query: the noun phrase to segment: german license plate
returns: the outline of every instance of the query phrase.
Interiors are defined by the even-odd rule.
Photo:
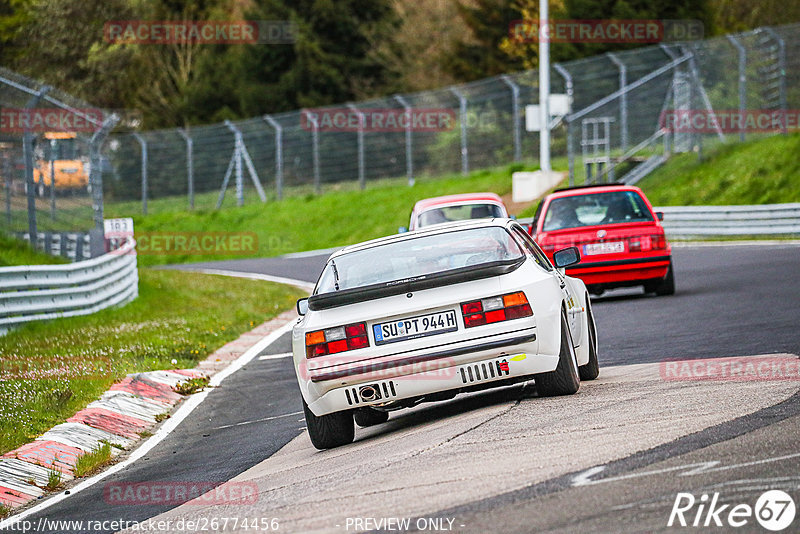
[[[625,244],[621,241],[613,242],[593,243],[584,245],[583,252],[586,255],[592,255],[616,253],[625,253]]]
[[[456,311],[447,311],[407,318],[373,325],[374,337],[377,345],[396,342],[449,332],[456,331],[458,327],[456,321]]]

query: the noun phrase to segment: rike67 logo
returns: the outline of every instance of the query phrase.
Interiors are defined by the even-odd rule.
[[[787,529],[793,523],[796,512],[796,506],[791,496],[782,490],[769,490],[762,494],[756,501],[754,507],[746,503],[734,504],[719,504],[720,493],[716,493],[712,495],[704,494],[699,498],[690,493],[678,492],[668,520],[667,526],[698,527],[717,527],[738,528],[747,525],[753,525],[753,519],[762,527],[770,531],[777,532]]]

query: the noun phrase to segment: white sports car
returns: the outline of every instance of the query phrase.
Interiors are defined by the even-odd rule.
[[[490,219],[441,225],[350,246],[331,255],[310,298],[297,301],[300,318],[293,330],[293,356],[303,400],[308,432],[315,447],[323,449],[350,443],[354,438],[354,422],[364,427],[387,421],[389,412],[427,401],[446,400],[461,392],[500,386],[533,379],[540,397],[577,393],[580,379],[591,380],[598,376],[597,339],[588,293],[583,281],[563,275],[563,269],[580,261],[579,251],[573,246],[554,253],[555,268],[523,228],[511,219]]]

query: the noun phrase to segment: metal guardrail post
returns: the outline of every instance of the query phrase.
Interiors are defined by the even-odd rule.
[[[23,147],[25,170],[25,177],[28,217],[28,231],[34,246],[37,233],[35,194],[35,188],[33,176],[33,147],[34,135],[27,127],[23,134]],[[31,109],[35,107],[43,96],[52,88],[48,86],[42,86],[31,98],[26,105],[26,109]]]
[[[137,133],[133,133],[134,138],[139,142],[141,149],[141,187],[142,209],[142,214],[147,215],[148,189],[148,173],[147,169],[148,165],[148,147],[147,142],[141,134]]]
[[[621,93],[620,98],[620,110],[621,144],[623,152],[627,151],[628,143],[628,122],[627,81],[627,66],[613,53],[610,52],[605,55],[617,66],[619,73],[619,85]]]
[[[567,138],[567,145],[569,185],[573,186],[575,181],[574,160],[574,151],[571,127],[571,122],[568,115],[565,119],[566,132]],[[566,93],[571,106],[574,90],[573,80],[571,74],[560,63],[555,63],[553,66],[556,71],[564,78],[565,82]]]
[[[402,95],[394,95],[394,99],[403,106],[404,110],[408,117],[405,134],[406,162],[406,166],[408,185],[413,186],[415,182],[413,171],[412,131],[411,127],[412,125],[412,108]]]
[[[186,154],[187,176],[188,197],[190,209],[194,210],[194,177],[193,154],[193,140],[189,134],[188,129],[177,129],[178,133],[182,136],[186,144]]]
[[[346,106],[358,115],[359,119],[359,124],[357,133],[358,155],[358,166],[359,184],[361,190],[365,189],[365,172],[364,149],[364,136],[365,116],[363,112],[359,111],[355,105],[350,103]]]
[[[782,113],[781,129],[784,135],[788,135],[787,114],[788,110],[787,99],[786,72],[786,47],[784,39],[770,27],[758,28],[757,32],[762,30],[774,38],[778,45],[778,65],[780,73],[779,92],[780,105]]]
[[[519,111],[519,97],[520,89],[518,85],[511,80],[509,76],[504,74],[499,77],[511,90],[512,94],[512,112],[513,130],[514,152],[514,161],[521,161],[521,119]]]
[[[739,103],[739,110],[741,118],[743,118],[746,110],[746,102],[747,98],[746,93],[746,73],[747,55],[746,48],[732,35],[726,35],[728,41],[737,49],[738,55],[738,81]],[[740,131],[740,142],[744,142],[746,138],[746,128],[742,120]]]
[[[459,99],[459,118],[461,133],[461,153],[462,175],[467,175],[469,172],[468,153],[467,136],[467,100],[465,95],[458,89],[450,86],[449,91]]]
[[[282,127],[278,122],[268,115],[264,115],[263,119],[275,129],[275,149],[276,171],[276,194],[278,200],[282,200],[283,192],[283,157],[282,134]]]

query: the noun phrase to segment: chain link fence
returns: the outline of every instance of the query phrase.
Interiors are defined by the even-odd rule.
[[[446,173],[463,173],[518,161],[538,161],[538,132],[526,130],[525,106],[538,104],[538,72],[525,71],[432,91],[398,95],[334,107],[297,111],[185,129],[111,134],[106,140],[104,128],[74,135],[74,160],[84,162],[85,186],[66,192],[57,187],[28,193],[29,173],[25,164],[24,135],[0,134],[0,170],[4,178],[4,227],[20,232],[29,229],[26,206],[33,202],[37,227],[63,230],[97,228],[103,214],[97,184],[102,182],[107,202],[123,203],[118,212],[148,211],[148,201],[168,197],[190,208],[211,208],[324,192],[331,189],[367,187],[380,180],[397,179],[408,183]],[[700,155],[712,144],[740,141],[776,132],[729,128],[673,129],[664,126],[664,116],[736,110],[788,111],[800,109],[800,25],[794,24],[693,42],[656,45],[552,65],[551,93],[569,95],[570,112],[553,120],[551,153],[556,167],[569,167],[571,183],[616,179],[634,183],[662,163],[670,153],[694,151]],[[0,106],[25,108],[43,88],[6,70],[0,71]],[[411,116],[423,109],[451,119],[442,128],[418,128],[408,120],[403,127],[374,128],[374,117]],[[86,104],[52,90],[40,98],[61,110],[87,108]],[[48,135],[30,134],[33,141],[31,171],[49,161],[47,154],[37,155]],[[359,120],[344,127],[324,123],[323,118],[345,108]]]
[[[117,116],[98,109],[55,88],[47,86],[0,67],[0,204],[2,211],[0,229],[27,239],[42,249],[78,260],[102,254],[103,200],[103,171],[110,172],[111,164],[102,154],[102,147],[108,133],[117,122]],[[88,239],[90,234],[99,238]]]

